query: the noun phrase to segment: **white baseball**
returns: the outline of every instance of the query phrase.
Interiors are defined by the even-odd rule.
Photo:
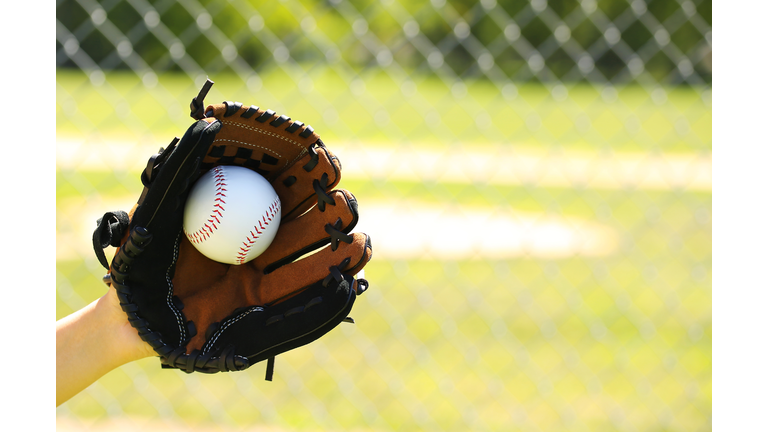
[[[278,230],[281,216],[281,206],[279,198],[273,188],[264,177],[249,169],[237,166],[218,166],[203,174],[192,187],[185,205],[183,224],[184,233],[191,243],[205,256],[215,261],[236,265],[243,264],[255,258],[265,251],[272,242]]]

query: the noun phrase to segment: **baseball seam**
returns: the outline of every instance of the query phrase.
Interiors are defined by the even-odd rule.
[[[242,264],[246,261],[247,256],[251,249],[263,232],[269,225],[272,222],[280,208],[280,202],[278,197],[276,197],[272,204],[266,209],[265,213],[258,222],[248,234],[236,257],[236,261],[238,264]]]
[[[185,232],[189,240],[194,244],[199,244],[208,239],[218,227],[217,224],[220,224],[223,217],[224,208],[227,189],[226,177],[224,171],[218,166],[214,168],[214,204],[212,208],[211,213],[206,221],[201,228],[191,233]]]

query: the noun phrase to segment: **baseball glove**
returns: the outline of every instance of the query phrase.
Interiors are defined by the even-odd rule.
[[[163,367],[206,373],[243,370],[262,360],[268,360],[267,379],[271,380],[275,356],[318,339],[347,318],[357,296],[368,288],[367,280],[355,277],[372,258],[371,239],[364,233],[351,233],[359,218],[356,198],[349,191],[333,189],[341,179],[341,164],[312,127],[271,111],[231,101],[205,106],[202,101],[213,83],[209,79],[191,103],[191,116],[196,120],[182,136],[150,158],[141,178],[144,188],[131,212],[109,211],[99,220],[93,236],[94,250],[102,265],[109,270],[104,281],[116,289],[123,310],[141,338],[157,352]],[[250,168],[265,177],[277,192],[282,206],[282,218],[277,234],[268,249],[254,260],[242,265],[229,265],[213,261],[200,254],[182,232],[183,209],[190,187],[203,173],[219,165],[234,165]],[[104,249],[110,245],[118,248],[108,263]]]

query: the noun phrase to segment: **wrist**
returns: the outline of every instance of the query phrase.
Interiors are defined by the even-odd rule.
[[[108,292],[97,301],[96,307],[99,311],[105,324],[105,329],[106,333],[103,341],[109,346],[109,351],[115,354],[116,367],[129,362],[156,355],[153,349],[139,337],[137,330],[131,326],[124,311],[121,309],[117,295],[114,289],[110,288]]]
[[[137,331],[131,327],[126,315],[120,307],[115,290],[110,289],[105,295],[76,312],[56,322],[57,369],[56,380],[57,388],[57,406],[64,402],[87,387],[106,373],[129,362],[154,355],[152,348],[139,337]]]

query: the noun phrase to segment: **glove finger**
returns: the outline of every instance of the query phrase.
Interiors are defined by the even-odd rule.
[[[336,250],[327,247],[313,254],[279,268],[262,277],[261,284],[250,293],[254,298],[255,304],[269,305],[278,303],[291,297],[311,285],[332,277],[341,278],[342,274],[355,275],[369,262],[372,256],[372,247],[370,237],[363,233],[352,233],[350,243],[341,242]],[[357,289],[357,283],[353,288]]]
[[[284,115],[278,115],[274,111],[253,106],[245,107],[241,102],[224,102],[219,104],[209,105],[206,109],[206,117],[214,117],[222,123],[221,131],[217,135],[203,163],[214,165],[239,165],[255,170],[269,180],[271,180],[304,156],[312,145],[320,141],[320,137],[316,134],[311,126],[295,121]]]
[[[174,301],[179,309],[183,309],[187,330],[186,352],[190,353],[196,349],[200,349],[221,321],[240,307],[254,305],[267,305],[277,303],[303,291],[307,287],[332,276],[336,272],[356,275],[372,257],[371,239],[364,233],[354,233],[349,244],[342,242],[335,251],[329,247],[307,257],[279,268],[264,276],[250,265],[232,266],[213,262],[200,254],[186,238],[182,238],[179,253],[179,262],[172,282],[174,287]],[[357,282],[351,287],[357,291]]]
[[[332,243],[336,245],[340,242],[349,240],[349,234],[356,225],[359,217],[357,201],[353,194],[345,190],[334,190],[327,195],[331,198],[330,204],[323,207],[316,206],[296,219],[281,222],[278,232],[269,248],[253,261],[254,265],[266,273],[270,273],[280,266],[294,261],[304,255]]]
[[[307,154],[272,181],[272,185],[281,200],[282,214],[283,220],[291,220],[304,213],[313,206],[317,204],[323,207],[326,203],[330,203],[326,193],[334,188],[341,181],[341,164],[337,157],[323,144],[310,146]]]

